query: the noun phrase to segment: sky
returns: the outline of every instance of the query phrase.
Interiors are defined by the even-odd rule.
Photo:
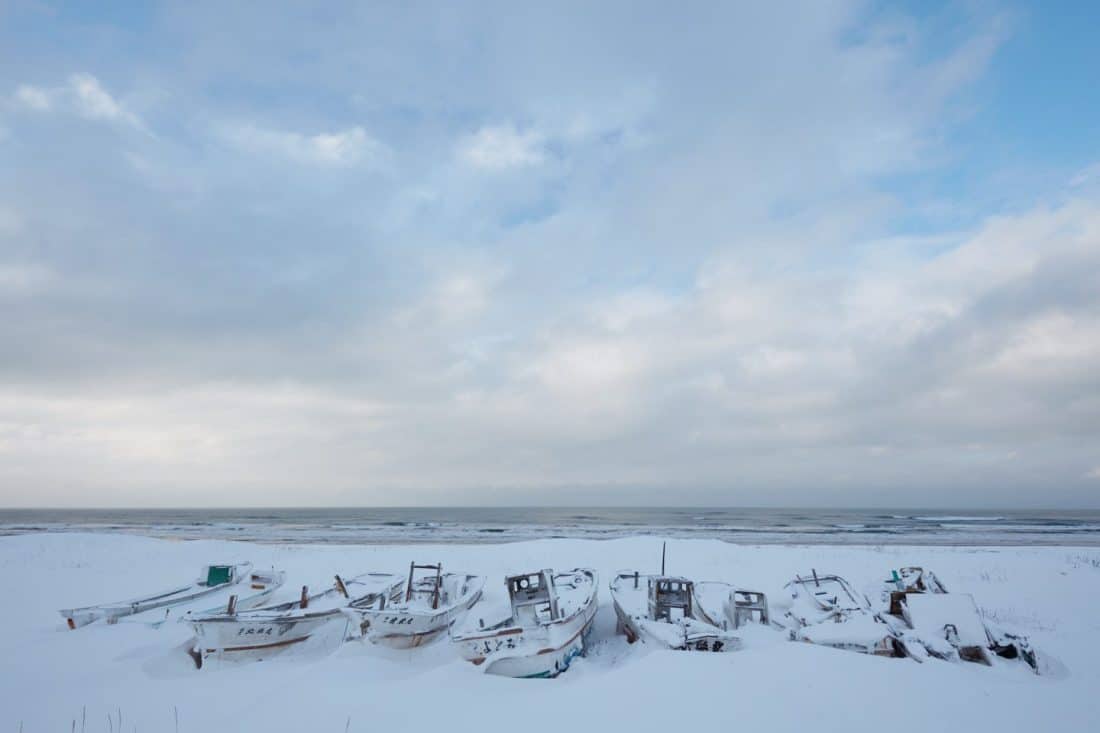
[[[1096,3],[799,1],[768,3],[376,3],[72,2],[0,0],[0,506],[582,505],[1100,507],[1100,46]]]

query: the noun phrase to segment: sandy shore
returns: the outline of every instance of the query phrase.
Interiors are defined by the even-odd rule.
[[[1093,729],[1095,692],[1100,684],[1100,549],[1064,547],[1027,548],[735,546],[715,541],[670,541],[669,571],[763,590],[781,607],[785,581],[811,568],[845,575],[859,589],[875,595],[892,566],[917,564],[933,569],[953,592],[970,592],[991,618],[1030,637],[1044,661],[1044,676],[1035,676],[1023,665],[984,666],[876,658],[790,642],[767,630],[746,635],[745,651],[713,655],[653,650],[617,637],[606,581],[620,568],[657,569],[662,541],[650,537],[609,541],[545,540],[503,545],[389,546],[287,546],[211,541],[181,542],[105,534],[39,535],[0,538],[0,586],[6,593],[0,612],[0,730],[53,731],[88,730],[123,731],[176,731],[206,731],[482,730],[486,731],[703,730],[989,731]],[[459,659],[446,640],[413,651],[395,651],[351,641],[329,655],[196,670],[184,651],[192,633],[185,624],[92,626],[68,632],[56,609],[135,596],[193,578],[203,564],[244,560],[287,570],[289,579],[279,597],[290,599],[305,584],[320,587],[336,573],[351,575],[370,570],[403,571],[410,560],[442,562],[448,570],[469,570],[489,576],[485,604],[498,605],[506,599],[501,576],[508,571],[589,566],[601,572],[600,606],[590,654],[555,681],[493,678]]]

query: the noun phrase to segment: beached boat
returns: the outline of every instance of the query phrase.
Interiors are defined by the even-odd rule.
[[[238,584],[224,584],[214,592],[177,605],[149,610],[118,619],[117,623],[146,625],[157,629],[169,621],[185,621],[193,614],[202,614],[223,612],[228,608],[247,610],[264,605],[285,582],[285,572],[273,569],[269,571],[254,571],[248,574],[246,581]]]
[[[153,610],[175,607],[205,598],[240,583],[250,577],[252,565],[247,562],[234,565],[214,565],[206,566],[198,579],[190,583],[157,593],[125,601],[70,609],[63,609],[59,611],[71,630],[99,621],[114,623],[121,618]]]
[[[920,660],[926,656],[951,661],[967,661],[991,665],[994,655],[1004,658],[1023,660],[1034,672],[1039,673],[1038,659],[1027,638],[1001,629],[984,618],[971,595],[963,593],[948,593],[945,586],[929,571],[913,567],[893,571],[884,591],[884,600],[888,603],[883,617],[895,630],[910,656]]]
[[[515,677],[538,678],[554,677],[567,669],[573,659],[585,651],[586,640],[597,610],[597,574],[592,569],[575,569],[567,572],[558,573],[548,570],[506,577],[511,613],[507,619],[487,626],[479,619],[476,627],[453,631],[452,638],[462,656],[476,665],[482,665],[487,673]]]
[[[360,616],[361,634],[372,642],[398,648],[408,648],[420,646],[435,639],[463,617],[481,596],[485,580],[484,576],[462,573],[443,573],[442,564],[430,565],[419,565],[411,563],[403,598],[393,604],[384,596],[350,604],[349,608]]]
[[[741,641],[734,632],[735,623],[726,606],[734,588],[725,583],[708,583],[713,598],[722,597],[708,609],[698,599],[695,582],[683,577],[663,575],[643,575],[636,571],[618,573],[609,585],[617,618],[617,631],[624,634],[630,644],[638,640],[669,649],[707,651],[732,651],[741,648]]]
[[[892,627],[884,622],[873,612],[867,597],[856,591],[847,580],[835,575],[818,575],[815,569],[809,577],[798,576],[785,586],[791,593],[791,606],[784,618],[790,631],[791,639],[847,650],[882,656],[897,657],[907,656],[905,647]]]
[[[188,620],[196,634],[190,653],[198,668],[209,658],[257,661],[279,655],[319,635],[336,644],[359,635],[359,617],[348,609],[353,603],[370,604],[383,597],[394,603],[402,598],[403,577],[386,573],[368,573],[345,580],[337,575],[332,586],[321,592],[311,595],[305,585],[298,600],[242,612],[232,609],[212,614],[194,614]]]

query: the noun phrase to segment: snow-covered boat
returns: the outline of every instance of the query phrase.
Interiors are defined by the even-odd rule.
[[[1026,637],[1007,632],[988,622],[982,615],[971,595],[963,593],[948,593],[945,586],[930,572],[919,568],[904,568],[892,572],[892,578],[886,582],[884,597],[887,604],[884,620],[892,625],[911,656],[917,659],[927,656],[952,661],[968,661],[991,665],[994,655],[1008,659],[1021,659],[1038,674],[1038,660]]]
[[[889,613],[894,614],[900,614],[899,603],[903,603],[906,595],[916,593],[942,594],[947,592],[946,588],[934,573],[919,567],[912,566],[892,570],[890,579],[884,581],[883,594],[883,600],[888,603]]]
[[[373,642],[398,648],[416,647],[432,641],[465,615],[481,596],[485,580],[484,576],[462,573],[443,573],[442,564],[430,565],[411,564],[403,598],[391,604],[384,595],[351,603],[349,607],[360,616],[361,635]]]
[[[640,640],[662,647],[679,650],[718,651],[732,651],[741,648],[741,641],[733,631],[735,625],[734,618],[727,606],[735,588],[725,583],[707,583],[712,599],[709,609],[701,603],[696,591],[697,587],[693,581],[682,577],[663,575],[643,575],[636,571],[618,573],[609,585],[617,618],[617,631],[625,635],[630,643]]]
[[[751,624],[771,626],[771,617],[767,597],[763,592],[746,590],[719,581],[701,581],[694,584],[694,592],[700,609],[708,617],[720,619],[731,629],[739,629]]]
[[[274,594],[285,583],[285,572],[273,569],[269,571],[254,571],[247,575],[247,581],[237,584],[222,585],[216,592],[173,606],[149,610],[119,619],[116,623],[141,624],[157,628],[169,621],[185,621],[193,614],[203,614],[223,612],[227,608],[246,610],[258,607],[268,602]]]
[[[558,573],[546,569],[536,572],[506,577],[512,615],[502,621],[486,626],[480,619],[476,627],[453,631],[452,640],[458,647],[462,656],[476,665],[484,665],[485,672],[512,677],[539,678],[554,677],[567,669],[573,659],[585,651],[586,640],[597,610],[597,573],[590,569],[579,569]]]
[[[346,580],[337,575],[332,586],[324,591],[311,595],[305,585],[298,600],[242,612],[228,609],[212,614],[193,614],[188,619],[196,634],[190,654],[199,668],[209,658],[256,661],[276,656],[321,634],[336,644],[359,635],[359,617],[348,608],[354,603],[369,604],[383,597],[394,603],[402,598],[403,577],[386,573],[368,573]]]
[[[125,601],[70,609],[63,609],[59,611],[70,629],[75,629],[100,620],[110,623],[117,622],[121,618],[157,609],[169,608],[205,599],[249,578],[252,567],[250,562],[231,565],[211,565],[205,567],[199,578],[190,583],[157,593]]]
[[[819,575],[814,570],[810,576],[798,576],[785,586],[791,593],[791,605],[784,618],[792,639],[842,649],[883,656],[897,657],[906,655],[906,651],[893,628],[881,620],[872,610],[868,598],[853,588],[847,580],[835,575]]]

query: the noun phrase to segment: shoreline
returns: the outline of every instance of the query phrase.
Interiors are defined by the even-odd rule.
[[[1100,539],[1076,542],[1061,538],[1044,539],[996,540],[977,538],[970,540],[954,540],[907,535],[870,539],[856,538],[841,541],[837,535],[817,540],[801,536],[797,538],[732,538],[699,533],[684,535],[657,532],[649,533],[618,534],[610,537],[567,535],[533,535],[511,538],[444,538],[432,537],[338,538],[327,540],[316,537],[242,537],[137,531],[94,530],[85,528],[68,530],[32,530],[0,533],[0,539],[29,536],[62,536],[85,535],[116,537],[138,537],[176,542],[228,542],[252,544],[260,546],[341,547],[435,546],[476,547],[519,544],[549,540],[572,541],[613,542],[618,540],[647,539],[685,541],[714,541],[737,547],[841,547],[864,548],[891,547],[935,548],[1059,548],[1100,549]]]
[[[666,700],[671,680],[699,699],[730,702],[691,708],[700,725],[724,731],[754,720],[754,727],[774,731],[834,730],[915,733],[950,721],[957,730],[1039,730],[1054,719],[1066,730],[1086,730],[1091,719],[1091,693],[1100,682],[1100,637],[1095,630],[1095,607],[1100,595],[1100,549],[1071,546],[744,545],[712,540],[641,536],[606,540],[550,539],[498,544],[274,544],[246,541],[160,539],[128,533],[66,532],[0,537],[0,585],[14,592],[0,611],[0,651],[10,663],[0,666],[0,730],[69,730],[87,714],[88,732],[107,731],[106,716],[124,717],[125,729],[147,732],[178,731],[409,731],[431,729],[514,731],[520,719],[526,732],[618,727],[641,731],[672,730],[684,717],[684,705],[625,705],[623,699]],[[286,580],[271,602],[297,598],[303,585],[321,589],[337,573],[345,577],[368,571],[408,572],[409,561],[442,562],[445,569],[485,575],[484,596],[470,613],[489,620],[508,601],[503,578],[513,571],[591,567],[600,575],[591,650],[555,680],[517,680],[489,675],[463,660],[446,637],[414,650],[394,650],[353,640],[317,655],[197,668],[186,652],[194,634],[186,623],[92,625],[69,631],[57,610],[133,598],[193,579],[203,565],[242,561],[286,571]],[[766,593],[774,613],[783,614],[786,581],[813,569],[845,576],[862,594],[879,594],[891,568],[919,565],[934,571],[951,592],[971,594],[988,619],[1027,636],[1049,664],[1039,677],[1023,664],[982,665],[883,658],[790,641],[778,633],[745,634],[745,649],[727,654],[659,650],[628,641],[617,632],[608,583],[622,569],[657,570],[665,543],[669,572],[701,580],[723,581]],[[580,710],[580,718],[530,715],[532,709]],[[406,702],[430,689],[433,701],[411,715]],[[898,695],[935,703],[897,708]],[[821,728],[820,712],[846,718]],[[799,705],[790,705],[791,687],[798,689]]]

